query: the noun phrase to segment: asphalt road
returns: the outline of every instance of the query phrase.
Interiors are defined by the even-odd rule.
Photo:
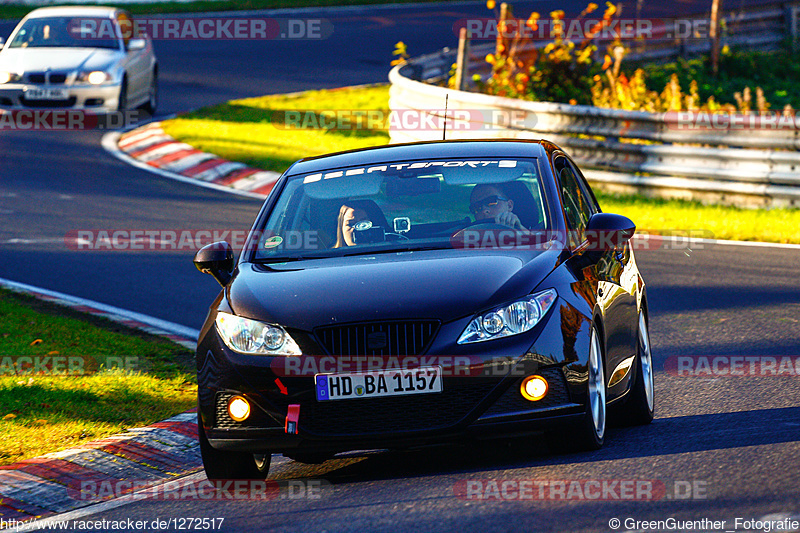
[[[800,291],[795,280],[800,279],[797,251],[698,244],[692,249],[641,251],[636,255],[648,285],[652,314],[651,334],[656,372],[657,417],[650,426],[610,429],[604,449],[593,453],[553,455],[538,437],[517,438],[411,451],[355,454],[318,465],[305,465],[276,457],[269,479],[298,483],[307,478],[322,480],[322,489],[306,499],[298,484],[290,498],[271,501],[194,501],[138,501],[77,520],[152,520],[156,518],[224,518],[222,531],[493,531],[610,532],[609,520],[725,520],[725,528],[681,528],[676,531],[734,531],[735,518],[756,519],[771,515],[800,517],[800,487],[796,458],[800,450],[800,382],[797,377],[681,377],[664,370],[668,360],[681,356],[776,356],[800,354]],[[630,499],[610,488],[606,499],[597,500],[545,490],[543,499],[535,489],[532,498],[517,499],[514,490],[526,483],[591,481],[626,484],[644,488],[640,499]],[[467,483],[483,483],[480,494],[489,494],[490,481],[517,483],[506,485],[510,500],[472,500],[462,497]]]
[[[552,455],[534,438],[414,451],[358,455],[311,467],[280,459],[271,477],[282,480],[323,479],[333,485],[320,499],[200,502],[191,500],[137,502],[86,517],[92,520],[222,517],[224,531],[280,530],[349,531],[373,530],[608,531],[610,518],[727,520],[726,529],[733,530],[733,518],[756,518],[771,514],[800,515],[800,476],[795,462],[800,446],[800,382],[796,377],[679,377],[663,370],[670,359],[682,355],[764,356],[800,355],[800,253],[794,249],[760,248],[704,244],[689,249],[641,251],[637,256],[649,289],[652,317],[651,332],[656,364],[657,419],[648,427],[611,429],[605,449],[592,454]],[[118,162],[99,147],[101,132],[1,132],[0,146],[0,277],[88,298],[197,328],[218,288],[212,278],[199,274],[191,264],[191,252],[76,252],[65,247],[64,235],[78,229],[247,229],[259,207],[259,202],[164,179]],[[384,81],[395,41],[404,40],[413,56],[456,44],[451,21],[468,16],[487,16],[483,3],[308,13],[334,22],[335,32],[327,41],[284,41],[156,42],[161,67],[162,113],[171,113],[243,96]],[[475,501],[456,497],[453,490],[467,481],[509,480],[582,480],[650,482],[673,496],[634,501],[549,498],[518,501]],[[663,3],[652,7],[654,17],[680,4]],[[555,8],[551,3],[526,3],[543,12]],[[0,35],[8,35],[12,25],[0,22]],[[694,498],[681,499],[689,486]]]

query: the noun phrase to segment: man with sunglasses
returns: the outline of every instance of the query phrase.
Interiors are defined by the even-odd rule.
[[[496,222],[494,223],[505,225],[518,230],[525,230],[518,216],[513,213],[514,202],[505,194],[500,185],[484,184],[478,184],[474,188],[471,194],[470,203],[470,210],[477,221]]]

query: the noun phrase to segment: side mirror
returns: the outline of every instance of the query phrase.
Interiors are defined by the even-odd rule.
[[[212,275],[223,287],[227,285],[231,278],[234,268],[234,258],[233,251],[229,243],[225,241],[221,241],[209,244],[197,251],[194,257],[194,263],[197,269],[203,273]]]
[[[146,39],[136,38],[138,39],[131,39],[128,43],[127,47],[128,51],[134,51],[143,50],[146,46]]]
[[[586,236],[590,244],[590,249],[599,251],[613,249],[623,245],[631,239],[635,232],[636,226],[630,219],[624,216],[610,213],[596,213],[590,219],[586,227]]]

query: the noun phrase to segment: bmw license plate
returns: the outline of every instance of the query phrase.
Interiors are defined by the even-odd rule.
[[[69,97],[67,89],[51,88],[28,88],[25,92],[25,98],[33,100],[65,100]]]
[[[442,368],[437,366],[411,369],[400,369],[359,373],[325,374],[315,374],[316,396],[318,401],[345,399],[383,397],[401,395],[437,393],[442,391]]]

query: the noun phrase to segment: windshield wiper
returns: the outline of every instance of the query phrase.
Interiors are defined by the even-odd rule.
[[[402,247],[400,248],[396,247],[384,249],[384,248],[373,249],[355,250],[352,252],[344,253],[343,256],[371,255],[408,252],[415,251],[441,250],[448,249],[448,247],[440,245],[413,245],[415,246]]]
[[[252,261],[254,263],[262,264],[281,263],[299,261],[315,259],[322,259],[328,256],[282,256],[280,257],[267,257],[257,258]]]

